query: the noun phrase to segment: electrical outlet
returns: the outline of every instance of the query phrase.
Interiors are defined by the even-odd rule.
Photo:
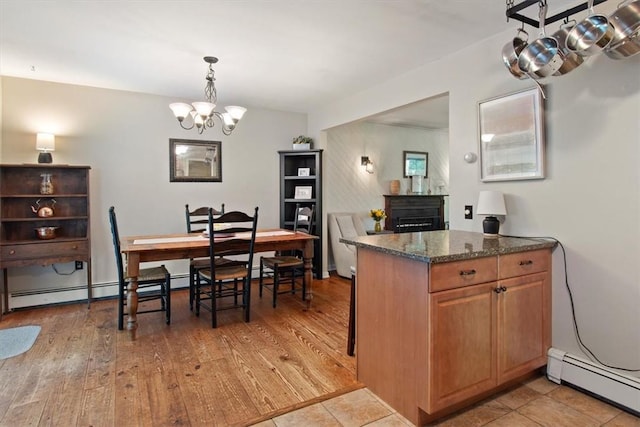
[[[464,215],[465,219],[473,219],[473,206],[471,205],[465,205]]]
[[[75,261],[75,269],[78,270],[82,270],[84,267],[84,263],[81,261]]]

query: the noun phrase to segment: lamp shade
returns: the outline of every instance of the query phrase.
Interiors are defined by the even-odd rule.
[[[38,150],[47,152],[51,151],[55,151],[55,135],[48,133],[37,133],[36,140],[36,149]]]
[[[503,193],[499,191],[480,191],[479,196],[477,209],[477,213],[483,215],[507,215],[504,199]]]

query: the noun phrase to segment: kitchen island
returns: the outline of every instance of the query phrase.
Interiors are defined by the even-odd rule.
[[[365,236],[340,241],[357,246],[356,340],[357,379],[415,425],[422,425],[481,399],[521,379],[546,364],[546,355],[551,339],[551,250],[556,245],[553,241],[500,237],[486,237],[481,233],[451,230]]]

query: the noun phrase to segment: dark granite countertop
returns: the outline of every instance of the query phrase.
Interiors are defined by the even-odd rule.
[[[378,251],[431,263],[438,263],[492,256],[554,247],[556,243],[552,240],[508,237],[486,237],[482,233],[454,230],[374,235],[351,238],[340,238],[341,242],[355,245],[356,247],[372,249]]]

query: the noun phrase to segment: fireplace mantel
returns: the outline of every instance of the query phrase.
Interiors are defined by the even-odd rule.
[[[397,233],[422,231],[441,230],[445,230],[444,211],[444,199],[445,195],[421,195],[414,194],[410,195],[384,195],[385,201],[385,211],[387,215],[385,222],[385,229],[393,231]]]

